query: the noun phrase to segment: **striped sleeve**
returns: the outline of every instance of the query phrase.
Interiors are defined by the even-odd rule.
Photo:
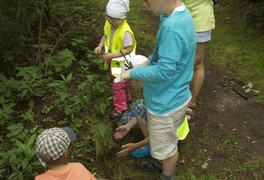
[[[132,36],[129,32],[125,32],[123,40],[123,46],[125,47],[132,46],[133,45],[133,41]]]

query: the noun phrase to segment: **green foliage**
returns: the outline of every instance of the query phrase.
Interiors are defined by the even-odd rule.
[[[60,72],[65,69],[69,67],[72,63],[72,62],[76,60],[75,56],[74,56],[73,52],[68,49],[64,49],[56,54],[57,55],[52,56],[46,60],[46,66],[48,67],[50,63],[55,70],[55,72]],[[48,69],[47,67],[46,69]]]
[[[91,129],[90,132],[92,140],[95,145],[95,149],[96,155],[97,157],[108,154],[111,149],[115,146],[115,144],[113,140],[113,133],[112,128],[109,123],[98,122],[96,120],[92,121],[95,122],[91,125]],[[95,124],[96,121],[97,123]]]
[[[106,115],[112,102],[111,89],[107,72],[103,70],[103,62],[100,56],[93,55],[93,49],[103,33],[104,13],[107,1],[89,1],[85,0],[55,1],[29,0],[17,2],[11,1],[1,3],[0,16],[0,26],[5,28],[0,30],[0,42],[6,42],[4,46],[0,43],[0,70],[4,73],[0,73],[0,122],[6,129],[5,135],[9,140],[1,145],[1,164],[0,177],[4,179],[31,179],[36,173],[39,163],[36,158],[33,146],[39,126],[70,126],[75,128],[77,135],[84,129],[89,129],[88,136],[85,140],[91,154],[99,158],[109,153],[115,145],[113,138],[113,130],[110,123],[105,123]],[[11,67],[7,71],[3,67]],[[3,12],[2,6],[6,8]]]
[[[18,1],[11,0],[1,2],[0,13],[0,41],[6,43],[0,43],[0,69],[4,74],[13,75],[16,66],[27,65],[29,64],[42,66],[43,60],[47,61],[56,50],[65,48],[72,49],[77,49],[81,51],[87,50],[87,45],[95,42],[94,40],[99,38],[95,36],[90,36],[91,32],[97,32],[99,28],[102,29],[102,26],[97,26],[104,21],[104,18],[99,18],[100,20],[96,17],[103,17],[104,9],[104,2],[98,1],[77,0],[73,1],[45,1],[41,0],[31,1],[33,0]],[[66,40],[66,36],[73,37]],[[102,33],[97,33],[99,37]]]
[[[29,134],[29,132],[26,128],[25,130],[24,126],[20,123],[16,124],[14,124],[7,127],[8,133],[6,136],[8,141],[4,143],[10,142],[9,146],[8,144],[9,149],[8,151],[4,151],[0,152],[0,165],[1,167],[5,166],[5,171],[1,171],[0,173],[0,177],[10,179],[25,179],[26,177],[30,177],[35,174],[36,174],[35,169],[35,168],[39,166],[40,164],[36,159],[35,149],[34,146],[34,142],[36,138],[36,135],[34,130],[32,134]]]
[[[245,82],[252,82],[254,85],[254,90],[257,90],[258,94],[254,99],[259,102],[264,103],[264,94],[262,93],[264,90],[264,81],[263,74],[264,64],[263,58],[264,54],[263,47],[264,36],[263,35],[263,31],[258,31],[254,26],[248,26],[245,29],[245,24],[243,19],[241,19],[241,15],[236,16],[234,12],[241,12],[236,9],[240,6],[237,1],[233,2],[226,2],[225,6],[222,6],[220,2],[215,8],[216,27],[213,31],[212,38],[209,45],[209,53],[210,59],[216,62],[221,66],[231,68],[233,72],[237,75],[239,79],[243,80]],[[236,28],[231,27],[235,23]],[[221,26],[217,26],[217,24],[221,24]]]
[[[21,116],[23,119],[23,120],[28,121],[34,122],[35,113],[34,113],[32,108],[28,109],[27,111],[23,112]]]
[[[228,3],[232,3],[233,8],[238,10],[233,11],[240,14],[239,15],[243,18],[245,22],[244,24],[245,28],[253,28],[253,27],[258,29],[261,31],[263,30],[264,24],[264,4],[263,0],[237,0],[230,2],[225,2]]]
[[[41,87],[43,83],[42,79],[42,75],[39,68],[34,66],[31,66],[27,67],[18,67],[17,69],[18,71],[16,75],[17,79],[17,80],[12,78],[8,79],[7,77],[2,74],[0,74],[0,87],[1,85],[0,92],[7,98],[13,98],[14,94],[16,94],[16,97],[23,99],[29,99],[36,96],[41,97],[43,94]]]
[[[72,73],[70,73],[65,79],[65,77],[62,73],[61,76],[62,80],[54,80],[54,82],[50,83],[47,84],[47,86],[51,89],[49,90],[53,90],[56,95],[59,99],[55,102],[58,104],[60,103],[58,102],[62,102],[69,96],[68,89],[68,85],[69,83],[72,79]]]
[[[12,98],[13,94],[14,94],[16,89],[19,88],[18,85],[17,81],[12,78],[8,79],[6,76],[1,73],[0,74],[0,92],[4,97],[8,98]]]
[[[260,0],[248,0],[241,3],[241,9],[243,13],[243,15],[246,21],[248,26],[254,26],[261,30],[263,30],[264,26],[264,2]]]
[[[253,85],[252,83],[248,83],[248,84],[243,86],[242,88],[244,89],[245,93],[248,93],[252,91]]]
[[[0,99],[0,125],[3,125],[10,121],[12,119],[14,111],[13,107],[16,105],[15,103],[7,99],[3,96],[1,94]]]
[[[264,159],[262,158],[259,159],[254,159],[247,161],[244,162],[240,164],[231,164],[230,168],[227,169],[227,172],[228,170],[230,174],[241,173],[247,172],[251,172],[251,175],[252,179],[262,179],[263,172],[262,174]]]
[[[17,87],[16,88],[19,93],[17,95],[18,97],[26,99],[33,98],[31,97],[37,96],[39,97],[43,95],[43,91],[41,89],[42,83],[43,85],[42,75],[39,68],[37,67],[31,66],[27,66],[29,67],[18,67],[18,73],[16,74],[17,76],[20,80],[16,81],[17,85]]]
[[[35,39],[34,35],[37,35],[38,31],[35,27],[38,27],[38,22],[40,18],[41,12],[42,0],[33,1],[29,0],[21,1],[17,2],[17,1],[12,0],[10,1],[1,1],[0,14],[0,24],[1,28],[0,37],[1,42],[6,42],[4,43],[0,43],[0,60],[1,58],[0,66],[0,70],[6,74],[15,71],[12,68],[16,67],[17,64],[22,65],[27,63],[24,62],[30,62],[34,57],[34,48],[32,47],[32,43]]]

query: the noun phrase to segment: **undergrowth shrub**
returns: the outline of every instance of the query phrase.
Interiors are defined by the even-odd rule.
[[[108,153],[115,145],[115,144],[113,140],[113,131],[111,125],[108,123],[104,123],[99,121],[93,121],[93,122],[90,126],[91,128],[89,132],[91,135],[91,139],[93,143],[95,146],[94,152],[96,152],[96,156],[99,157]],[[94,123],[95,122],[97,123]]]
[[[251,27],[256,28],[263,32],[264,24],[264,1],[262,0],[238,0],[231,2],[233,6],[234,11],[239,13],[241,17],[245,20],[245,27]],[[239,11],[236,10],[238,9]]]
[[[0,151],[0,166],[1,168],[0,173],[0,177],[6,179],[4,178],[11,179],[29,179],[36,174],[34,167],[41,165],[37,160],[34,146],[34,142],[36,138],[36,133],[34,129],[30,131],[24,127],[22,123],[10,125],[6,128],[8,131],[5,138],[9,143],[5,145],[8,151]]]
[[[106,122],[108,109],[112,103],[111,88],[108,77],[103,69],[103,61],[93,54],[92,48],[97,44],[102,33],[102,27],[104,20],[104,10],[106,1],[99,1],[75,0],[65,1],[61,0],[55,1],[38,0],[34,1],[28,0],[19,2],[12,0],[1,3],[0,12],[0,28],[0,40],[6,44],[0,43],[0,123],[1,127],[0,140],[0,179],[31,179],[43,169],[37,160],[34,146],[36,137],[41,130],[56,126],[71,126],[84,142],[81,142],[89,146],[91,155],[98,158],[109,152],[115,145],[112,135],[112,126]],[[88,138],[83,136],[86,129],[89,134]],[[87,147],[81,146],[84,152]]]

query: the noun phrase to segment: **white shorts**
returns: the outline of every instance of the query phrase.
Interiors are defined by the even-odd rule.
[[[207,42],[211,40],[211,35],[212,31],[210,29],[209,31],[201,32],[196,32],[196,42],[199,42],[197,43],[202,42]]]
[[[185,113],[187,108],[187,105],[181,109],[166,116],[158,115],[154,115],[149,112],[147,114],[148,121],[149,139],[150,143],[151,155],[154,158],[159,160],[163,160],[167,159],[171,157],[177,152],[178,148],[178,140],[177,129],[182,123],[185,117]]]

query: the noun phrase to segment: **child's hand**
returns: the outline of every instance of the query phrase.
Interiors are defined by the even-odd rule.
[[[127,125],[123,125],[117,128],[115,133],[114,134],[114,138],[116,139],[120,139],[124,137],[130,130],[130,129]]]
[[[135,146],[135,144],[133,143],[129,143],[122,146],[123,149],[121,151],[117,152],[116,156],[119,157],[121,157],[129,155],[132,151],[136,149]]]
[[[105,62],[109,62],[113,59],[111,58],[114,58],[112,53],[105,53],[107,54],[103,55],[103,58]]]
[[[94,53],[97,55],[99,55],[101,53],[101,49],[103,48],[97,47],[94,49]]]
[[[130,79],[131,79],[130,74],[130,70],[124,70],[126,71],[122,71],[120,79],[120,82]]]

